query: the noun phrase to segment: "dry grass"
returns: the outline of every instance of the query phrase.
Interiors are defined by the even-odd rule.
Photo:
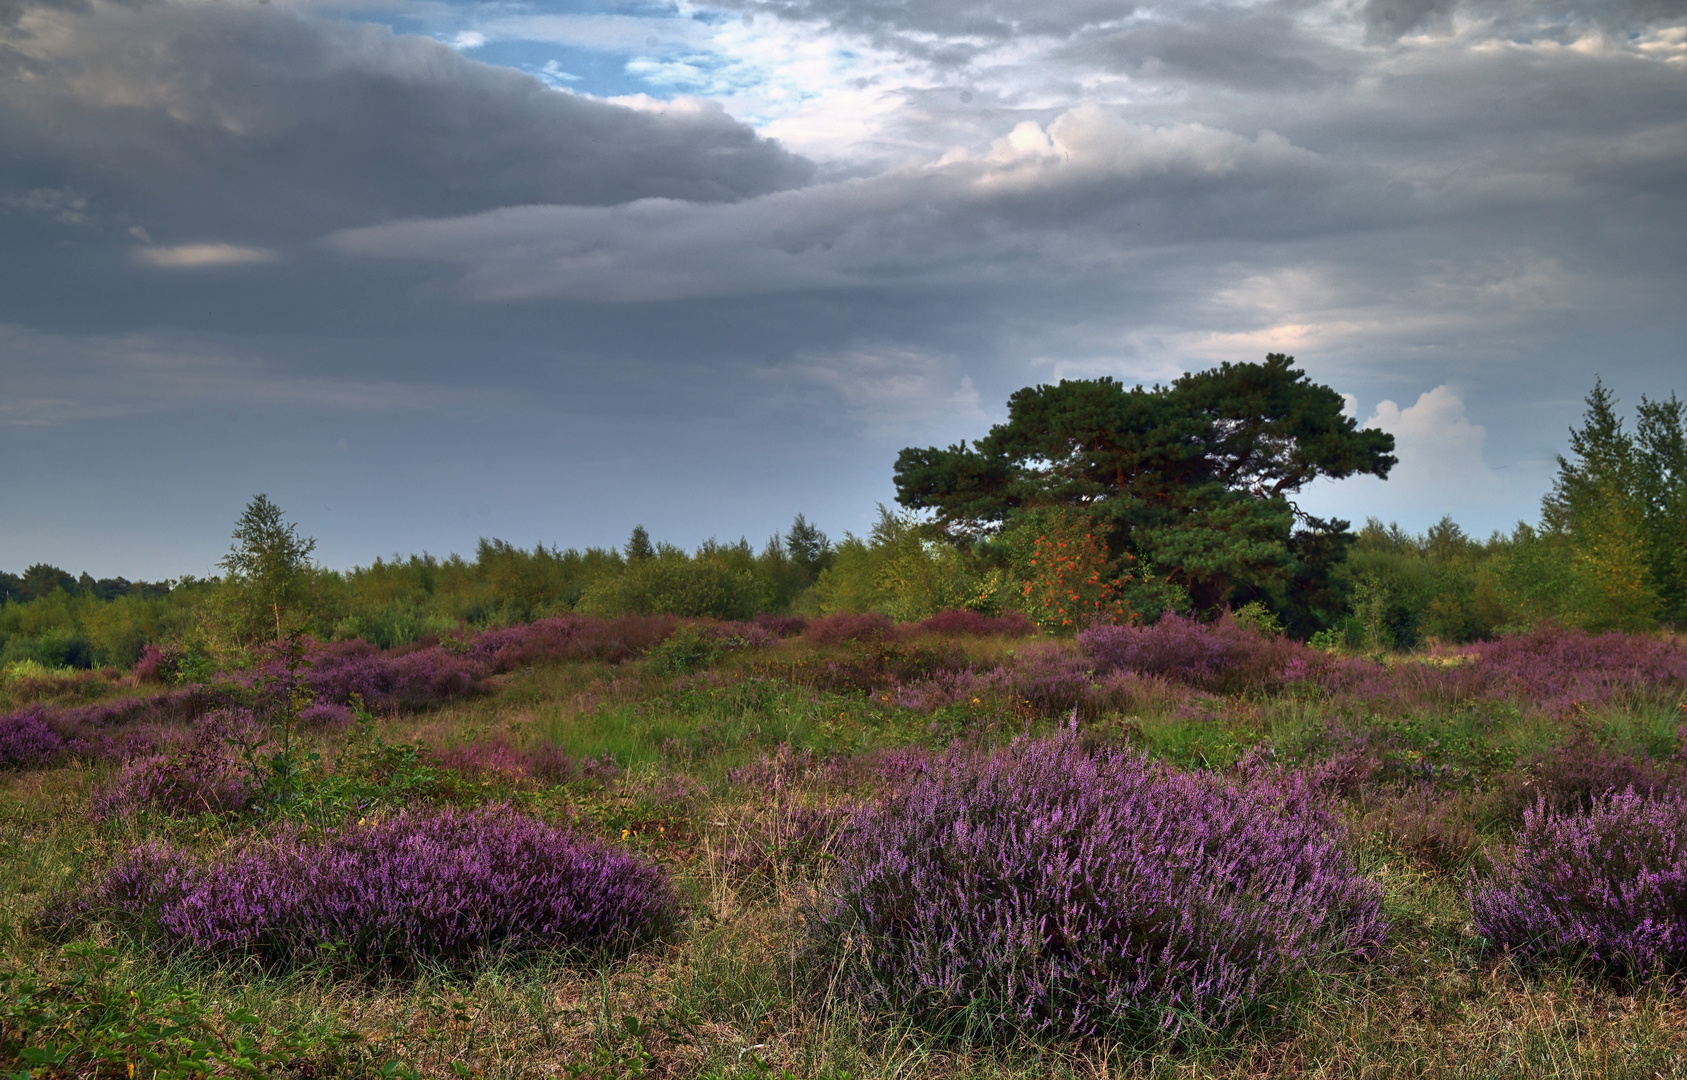
[[[420,1075],[530,1078],[566,1076],[948,1078],[1628,1077],[1687,1077],[1687,999],[1662,984],[1623,989],[1561,974],[1531,975],[1482,956],[1470,931],[1457,873],[1477,839],[1456,793],[1404,795],[1355,808],[1356,832],[1369,873],[1385,887],[1394,933],[1385,959],[1294,988],[1257,1026],[1145,1049],[1092,1044],[959,1045],[934,1041],[886,1016],[866,1017],[831,993],[826,968],[805,952],[802,923],[830,864],[827,825],[864,793],[856,782],[776,756],[778,717],[754,715],[760,734],[702,755],[663,756],[656,736],[698,722],[695,716],[650,717],[646,704],[665,684],[630,665],[575,664],[527,669],[504,679],[494,695],[380,725],[385,738],[442,745],[495,736],[625,748],[627,770],[614,786],[554,795],[583,825],[642,848],[671,867],[688,901],[690,921],[675,939],[606,969],[532,959],[498,965],[470,979],[435,976],[370,984],[307,971],[284,976],[211,969],[154,958],[133,942],[112,939],[125,955],[120,977],[143,985],[185,981],[219,1007],[245,1006],[277,1026],[335,1025],[365,1034],[377,1060],[395,1057]],[[56,946],[29,931],[30,918],[47,896],[151,830],[214,847],[225,827],[209,821],[149,826],[90,824],[83,809],[102,772],[71,767],[0,776],[0,963],[50,970],[63,962]],[[1232,700],[1204,727],[1148,692],[1098,721],[1098,737],[1215,754],[1220,744],[1289,733],[1323,721],[1315,704],[1288,699]],[[868,748],[889,729],[848,711],[789,719],[844,748]],[[1017,643],[988,639],[963,646],[982,663],[1000,661]],[[764,755],[770,760],[749,783],[734,782],[728,769]]]

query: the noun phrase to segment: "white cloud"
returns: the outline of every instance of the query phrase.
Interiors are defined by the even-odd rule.
[[[273,262],[278,258],[274,251],[262,248],[222,243],[199,243],[173,246],[143,246],[134,249],[135,258],[142,263],[161,268],[176,269],[242,265]]]
[[[1492,521],[1496,502],[1510,502],[1515,496],[1486,461],[1487,431],[1470,419],[1462,395],[1446,383],[1421,394],[1413,404],[1403,407],[1393,400],[1382,400],[1360,427],[1380,429],[1394,435],[1397,462],[1386,481],[1364,476],[1315,486],[1301,502],[1313,513],[1359,519],[1375,514],[1400,521],[1407,527],[1418,531],[1447,514],[1465,522]],[[1356,398],[1343,394],[1346,409],[1356,410]]]
[[[1445,384],[1421,394],[1415,404],[1403,408],[1390,399],[1379,402],[1372,416],[1360,426],[1380,429],[1394,435],[1399,463],[1389,478],[1391,484],[1430,491],[1448,491],[1465,495],[1485,489],[1496,479],[1484,460],[1486,433],[1482,426],[1470,422],[1461,396]]]

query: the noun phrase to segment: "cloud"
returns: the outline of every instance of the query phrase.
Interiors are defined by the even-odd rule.
[[[22,194],[0,197],[0,205],[13,212],[34,215],[62,225],[81,226],[90,224],[92,220],[87,212],[88,202],[86,197],[70,189],[36,188]]]
[[[411,216],[453,214],[518,204],[608,205],[648,197],[728,201],[800,184],[813,168],[707,102],[680,109],[639,110],[554,90],[532,76],[470,60],[448,45],[376,26],[314,16],[283,7],[168,0],[133,8],[103,0],[62,7],[31,5],[10,27],[0,21],[0,141],[12,154],[0,173],[0,195],[14,204],[72,184],[85,203],[68,208],[124,228],[138,224],[168,247],[184,234],[218,235],[228,244],[272,248],[345,226]],[[24,176],[49,179],[7,192],[8,180]]]
[[[1469,421],[1463,399],[1450,387],[1442,385],[1421,394],[1413,405],[1402,408],[1391,399],[1379,402],[1372,416],[1361,427],[1381,429],[1395,436],[1398,463],[1389,480],[1396,485],[1439,492],[1453,486],[1468,494],[1493,485],[1494,475],[1484,461],[1486,433],[1483,427]]]
[[[186,501],[250,497],[249,477],[286,472],[337,505],[377,505],[341,550],[461,544],[514,513],[529,541],[602,542],[667,512],[675,537],[773,529],[826,500],[834,529],[861,526],[888,491],[893,448],[978,436],[1013,389],[1063,375],[1151,381],[1276,350],[1294,353],[1317,381],[1344,389],[1353,415],[1399,427],[1405,459],[1393,481],[1333,486],[1328,514],[1393,517],[1420,529],[1450,510],[1475,529],[1531,515],[1596,359],[1625,401],[1679,383],[1687,185],[1687,22],[1677,1],[1170,0],[1152,6],[1084,0],[733,0],[676,6],[600,4],[570,15],[453,0],[212,2],[208,0],[0,0],[0,325],[0,411],[0,498],[32,508],[121,462],[137,476],[163,453],[181,470],[234,478],[185,485],[155,512],[181,521]],[[267,451],[244,429],[217,443],[196,424],[164,424],[178,400],[266,417]],[[346,438],[350,450],[314,475],[297,456]],[[1450,472],[1445,446],[1477,447],[1491,468]],[[230,264],[234,248],[274,254],[265,264]]]
[[[21,327],[0,324],[0,352],[8,359],[0,374],[0,426],[47,427],[83,421],[176,412],[209,406],[270,411],[299,409],[357,413],[450,412],[495,405],[505,396],[487,388],[440,386],[425,381],[308,375],[289,371],[286,363],[242,354],[207,336],[155,332],[100,336],[44,334]]]
[[[865,346],[826,355],[804,355],[775,373],[797,396],[820,396],[818,411],[839,410],[873,441],[896,441],[915,434],[926,435],[935,429],[967,431],[977,428],[983,420],[979,393],[956,359],[893,346]]]
[[[199,243],[166,247],[146,246],[134,248],[136,260],[152,266],[173,269],[241,265],[272,262],[278,257],[274,251],[255,247],[221,243]]]
[[[1360,427],[1380,429],[1394,435],[1397,462],[1386,481],[1367,476],[1317,486],[1304,503],[1315,512],[1338,512],[1356,518],[1372,516],[1405,521],[1410,528],[1422,528],[1446,514],[1466,522],[1503,523],[1494,519],[1495,504],[1506,502],[1511,496],[1502,478],[1486,461],[1488,439],[1485,427],[1472,421],[1461,393],[1445,384],[1420,394],[1414,403],[1403,407],[1392,400],[1381,400]],[[1357,406],[1353,396],[1343,394],[1348,410]]]
[[[493,301],[544,296],[619,302],[857,287],[902,277],[954,280],[1073,273],[1129,257],[1133,213],[1150,220],[1173,206],[1186,211],[1182,228],[1199,232],[1200,203],[1227,187],[1293,187],[1297,198],[1316,199],[1329,180],[1316,157],[1267,132],[1254,140],[1197,125],[1150,127],[1126,122],[1088,105],[1057,116],[1046,129],[1026,121],[982,155],[954,154],[931,166],[806,187],[723,205],[649,199],[616,207],[517,206],[454,219],[399,222],[341,231],[326,240],[329,247],[347,255],[461,264],[468,295]]]

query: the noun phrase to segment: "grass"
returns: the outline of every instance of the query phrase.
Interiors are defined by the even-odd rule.
[[[543,664],[499,676],[492,694],[378,723],[382,739],[441,747],[500,737],[517,746],[556,744],[573,756],[616,759],[616,779],[564,786],[486,781],[475,798],[509,799],[646,852],[674,871],[691,917],[678,937],[612,965],[534,957],[499,962],[469,977],[429,971],[410,979],[349,979],[312,967],[278,974],[156,956],[141,942],[97,926],[72,946],[39,933],[33,922],[43,903],[144,838],[161,836],[211,852],[262,824],[226,819],[91,821],[85,807],[110,770],[77,765],[0,775],[0,969],[30,975],[57,993],[126,1004],[101,1020],[85,1009],[80,1039],[109,1048],[106,1065],[37,1066],[32,1076],[121,1076],[241,1075],[228,1061],[170,1063],[158,1017],[190,1000],[204,1024],[177,1040],[249,1037],[256,1075],[313,1076],[957,1078],[1112,1077],[1687,1077],[1687,998],[1662,981],[1621,988],[1556,970],[1526,974],[1481,950],[1461,892],[1462,864],[1427,858],[1416,844],[1379,824],[1378,807],[1396,791],[1386,777],[1345,802],[1360,864],[1384,889],[1393,929],[1385,957],[1291,987],[1239,1027],[1145,1047],[1059,1042],[988,1045],[936,1040],[887,1017],[864,1017],[831,991],[827,972],[803,949],[802,916],[829,867],[829,848],[804,831],[804,815],[872,795],[871,769],[822,769],[813,763],[962,740],[990,743],[1064,722],[1005,700],[968,701],[923,715],[809,674],[852,651],[791,640],[690,676],[660,676],[643,662]],[[1216,698],[1169,695],[1157,707],[1082,717],[1089,740],[1133,743],[1183,768],[1223,768],[1262,742],[1291,764],[1320,758],[1338,729],[1376,738],[1398,768],[1418,769],[1433,800],[1456,800],[1477,845],[1504,843],[1508,821],[1482,817],[1474,796],[1583,728],[1614,748],[1662,759],[1676,752],[1682,702],[1660,697],[1554,719],[1501,704],[1346,715],[1305,693]],[[944,642],[980,667],[1010,660],[1023,641]],[[0,1027],[15,1040],[19,1002],[15,988]],[[345,735],[316,734],[314,747],[331,758]],[[18,1075],[29,1063],[0,1055],[0,1068]]]

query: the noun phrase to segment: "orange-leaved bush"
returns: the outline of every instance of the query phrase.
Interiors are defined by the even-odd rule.
[[[1077,628],[1100,623],[1132,623],[1140,621],[1141,614],[1132,610],[1123,595],[1123,578],[1114,572],[1106,544],[1090,530],[1061,530],[1037,536],[1028,565],[1028,577],[1022,587],[1022,598],[1035,621],[1049,629]]]

